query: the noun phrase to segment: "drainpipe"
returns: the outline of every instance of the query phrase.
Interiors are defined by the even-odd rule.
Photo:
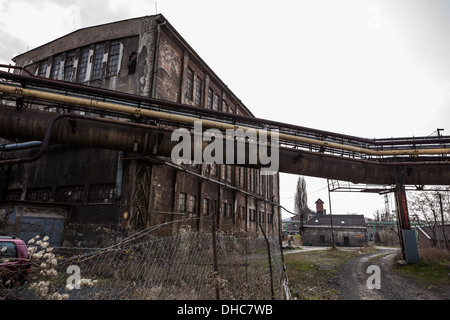
[[[152,87],[151,97],[155,99],[156,83],[157,72],[158,62],[158,56],[160,44],[161,32],[161,26],[166,25],[167,21],[165,19],[164,22],[159,22],[157,26],[157,33],[155,45],[155,49],[153,65]]]
[[[120,151],[118,155],[118,163],[116,177],[116,183],[115,194],[117,197],[121,197],[122,195],[122,187],[124,172],[123,160],[124,152],[122,151]]]
[[[34,148],[41,147],[43,143],[39,141],[33,141],[29,142],[21,143],[5,145],[0,145],[0,151],[7,152],[12,151],[16,151],[29,149]]]

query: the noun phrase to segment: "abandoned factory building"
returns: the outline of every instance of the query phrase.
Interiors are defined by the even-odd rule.
[[[261,175],[259,169],[220,164],[184,165],[184,171],[136,154],[115,150],[63,145],[50,145],[46,153],[35,162],[18,164],[1,170],[0,233],[30,238],[37,234],[45,234],[51,237],[55,245],[104,245],[102,230],[140,229],[173,221],[187,221],[183,224],[173,224],[175,231],[182,228],[194,231],[211,229],[212,216],[216,219],[217,229],[223,231],[240,230],[256,234],[261,232],[260,224],[267,235],[276,235],[279,230],[279,175]],[[34,76],[159,99],[221,112],[253,117],[251,112],[219,78],[163,16],[159,14],[81,29],[13,58],[17,67],[22,67]],[[0,137],[1,157],[26,157],[35,153],[37,149],[9,152],[4,152],[9,144],[20,142]],[[68,109],[62,110],[34,105],[29,107],[50,112],[73,112]]]

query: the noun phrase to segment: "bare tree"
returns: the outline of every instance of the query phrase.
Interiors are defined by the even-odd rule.
[[[444,242],[446,242],[447,236],[445,232],[445,223],[450,222],[450,192],[447,187],[447,190],[435,192],[427,191],[414,193],[410,194],[409,205],[412,218],[422,226],[426,226],[430,232],[431,241],[433,246],[436,246],[438,242],[438,234],[442,233]]]

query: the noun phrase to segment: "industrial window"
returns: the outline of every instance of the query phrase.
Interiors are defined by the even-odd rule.
[[[51,77],[53,79],[58,79],[61,67],[61,56],[56,56],[53,60],[52,66]]]
[[[94,80],[100,79],[102,75],[103,58],[104,54],[104,47],[105,47],[103,43],[95,45],[95,48],[93,62],[93,68],[92,75],[91,79]]]
[[[27,190],[26,197],[25,199],[28,201],[35,201],[46,202],[50,201],[51,195],[51,188],[31,188]]]
[[[206,198],[204,198],[203,203],[203,215],[208,215],[209,213],[209,205],[210,201],[209,203],[210,200]]]
[[[245,185],[245,172],[246,174],[245,168],[241,167],[239,169],[240,176],[239,177],[239,185],[240,187],[244,187]]]
[[[113,42],[110,49],[108,67],[108,76],[113,76],[117,75],[119,67],[120,48],[121,46],[119,42]]]
[[[222,205],[222,216],[225,218],[227,215],[227,203],[223,202]]]
[[[228,204],[227,217],[230,218],[232,217],[232,205],[230,204]]]
[[[225,180],[226,178],[226,165],[222,165],[220,166],[221,170],[220,168],[221,172],[221,180]]]
[[[226,166],[227,172],[227,180],[231,181],[232,179],[232,166],[228,165]]]
[[[7,192],[6,200],[8,201],[21,200],[22,190],[23,189],[11,189],[7,191]]]
[[[63,186],[65,187],[61,187],[57,188],[56,193],[56,199],[57,201],[68,202],[81,202],[82,198],[83,188],[83,186]]]
[[[85,48],[81,50],[78,67],[78,74],[77,81],[78,83],[82,83],[85,82],[86,78],[88,65],[89,59],[89,48]]]
[[[193,98],[193,94],[194,76],[194,72],[192,69],[188,68],[187,82],[186,87],[186,96],[187,98],[192,100]]]
[[[240,219],[242,220],[246,220],[246,209],[245,207],[241,207]]]
[[[97,184],[95,185],[90,185],[89,189],[88,200],[89,203],[101,203],[110,204],[114,201],[113,200],[115,185],[113,184]]]
[[[208,109],[212,109],[213,103],[213,99],[214,93],[212,89],[208,89],[207,103],[207,107]]]
[[[47,76],[48,62],[46,61],[42,61],[44,62],[41,62],[39,69],[39,74],[37,74],[41,77],[45,77]]]
[[[250,221],[255,221],[256,219],[256,210],[252,209],[249,209],[250,213]]]
[[[221,111],[226,112],[228,112],[229,107],[227,103],[225,102],[227,101],[223,101],[223,110]]]
[[[195,104],[198,106],[200,106],[202,101],[202,90],[203,82],[201,78],[199,77],[197,77],[196,81],[195,98]]]
[[[264,224],[265,220],[265,213],[264,211],[260,211],[259,214],[259,218],[260,222],[263,222]]]
[[[186,210],[186,194],[184,193],[180,193],[179,196],[179,211],[181,212],[185,212]]]
[[[68,53],[65,60],[64,71],[64,78],[63,76],[64,81],[68,82],[72,82],[73,81],[74,73],[75,70],[74,67],[75,53],[73,52],[69,53]]]
[[[214,110],[218,111],[219,110],[219,106],[220,100],[219,96],[217,94],[214,96],[213,109]]]
[[[188,212],[192,213],[195,212],[195,206],[196,200],[196,196],[192,195],[190,195],[189,199],[189,203]]]

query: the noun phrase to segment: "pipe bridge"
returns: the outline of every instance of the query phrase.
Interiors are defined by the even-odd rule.
[[[394,185],[397,200],[398,218],[401,230],[410,230],[404,185],[448,185],[450,181],[450,136],[368,139],[267,120],[222,112],[146,97],[43,78],[0,71],[0,137],[15,142],[41,142],[41,149],[32,158],[0,160],[0,167],[34,161],[44,154],[47,147],[52,144],[63,144],[135,152],[143,155],[169,157],[179,141],[172,141],[172,135],[175,129],[183,129],[195,134],[195,125],[201,122],[202,130],[212,129],[222,134],[224,141],[230,142],[225,130],[255,132],[259,138],[264,133],[267,146],[273,146],[272,136],[275,131],[278,148],[279,172],[367,184]],[[263,167],[260,153],[256,163],[248,163],[253,155],[251,136],[242,140],[232,137],[232,156],[237,158],[237,151],[242,152],[241,146],[245,147],[245,163],[239,166]],[[225,161],[230,148],[223,148],[223,163],[230,163]],[[195,155],[196,146],[193,140],[190,154]],[[11,146],[0,146],[2,150],[15,149]],[[201,141],[203,151],[207,146],[206,141]]]

